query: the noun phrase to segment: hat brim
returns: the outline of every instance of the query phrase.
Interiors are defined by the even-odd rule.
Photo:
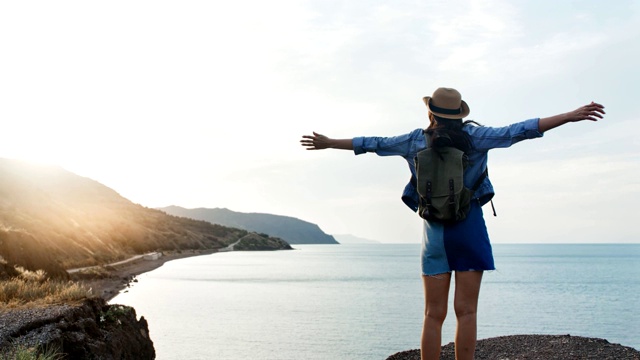
[[[439,117],[449,119],[461,119],[469,115],[470,109],[466,102],[463,100],[461,100],[461,104],[460,113],[456,114],[447,114],[436,111],[434,111],[430,105],[431,97],[427,96],[423,97],[423,101],[431,113]]]

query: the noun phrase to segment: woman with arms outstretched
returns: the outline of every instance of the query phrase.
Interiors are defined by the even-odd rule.
[[[473,360],[476,345],[477,313],[478,298],[483,271],[495,269],[491,247],[481,207],[492,199],[494,192],[490,178],[484,177],[475,188],[470,210],[465,219],[454,224],[424,220],[421,261],[425,303],[424,321],[421,342],[421,360],[439,359],[441,347],[441,329],[447,313],[448,296],[452,274],[455,278],[454,306],[457,322],[455,341],[456,360]],[[586,120],[595,121],[602,118],[604,106],[592,102],[573,111],[545,118],[534,118],[502,127],[481,126],[473,121],[462,121],[471,111],[457,90],[449,88],[437,88],[432,96],[422,98],[428,109],[429,126],[425,129],[420,128],[403,135],[392,137],[357,137],[350,139],[333,139],[315,132],[302,137],[301,144],[309,150],[334,149],[353,150],[356,155],[372,151],[381,156],[394,155],[401,156],[408,162],[412,180],[406,185],[402,197],[403,202],[414,211],[418,210],[419,198],[416,186],[415,158],[417,153],[428,146],[424,135],[431,136],[437,131],[445,131],[457,149],[463,150],[470,163],[464,171],[464,184],[469,189],[486,173],[488,150],[495,148],[505,148],[523,140],[542,137],[544,132],[568,123]]]

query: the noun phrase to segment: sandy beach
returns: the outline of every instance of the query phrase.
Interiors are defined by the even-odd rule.
[[[138,259],[117,266],[107,265],[101,267],[105,273],[98,278],[88,279],[83,279],[82,275],[71,276],[91,288],[92,294],[101,297],[108,302],[121,292],[131,286],[131,283],[136,281],[135,277],[141,274],[158,268],[169,261],[190,257],[212,254],[218,250],[186,250],[180,252],[164,253],[158,259],[152,260]]]

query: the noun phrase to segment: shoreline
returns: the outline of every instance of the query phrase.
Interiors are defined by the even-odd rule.
[[[114,266],[102,266],[110,273],[107,277],[91,279],[78,279],[76,281],[85,285],[90,288],[93,295],[102,298],[108,303],[122,291],[130,287],[132,282],[136,282],[135,278],[136,276],[159,268],[167,262],[180,259],[217,253],[218,249],[209,249],[207,250],[187,250],[179,252],[163,253],[158,259],[152,260],[138,259],[122,265]]]

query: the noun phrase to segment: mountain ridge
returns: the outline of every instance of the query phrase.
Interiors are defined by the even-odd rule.
[[[376,240],[368,239],[360,237],[350,234],[333,234],[333,237],[337,239],[336,240],[342,244],[381,244],[381,242]]]
[[[289,216],[253,212],[249,213],[236,212],[226,208],[204,208],[204,207],[189,209],[174,205],[165,207],[155,208],[172,215],[186,217],[198,220],[207,221],[213,224],[236,227],[245,230],[268,234],[282,239],[291,244],[340,244],[332,235],[324,233],[317,224]]]

